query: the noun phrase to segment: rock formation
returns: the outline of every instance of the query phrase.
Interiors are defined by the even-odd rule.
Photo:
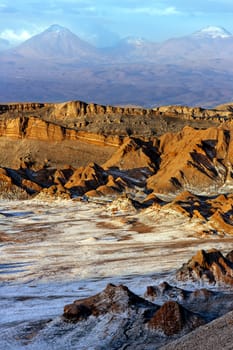
[[[218,193],[218,189],[223,186],[226,186],[232,182],[231,172],[232,166],[231,160],[232,158],[232,129],[212,128],[201,130],[195,130],[190,127],[185,127],[182,131],[176,134],[165,134],[159,138],[160,142],[159,152],[161,160],[158,172],[148,179],[147,186],[155,192],[175,193],[185,189],[189,190],[196,193]]]
[[[206,224],[206,228],[208,227],[209,231],[216,234],[218,233],[222,235],[231,234],[233,233],[232,226],[232,214],[233,198],[232,194],[228,194],[216,196],[212,197],[195,195],[188,191],[183,191],[177,195],[174,199],[171,199],[169,203],[156,200],[156,195],[154,201],[161,210],[167,210],[171,209],[197,222],[198,221],[203,224],[207,223]],[[150,196],[153,200],[153,195],[149,195],[145,201],[145,203],[150,200]],[[153,204],[151,201],[151,205]]]
[[[97,188],[105,183],[107,179],[107,175],[101,167],[94,163],[90,163],[87,167],[82,167],[76,170],[73,174],[69,179],[69,181],[65,184],[65,188],[70,189],[70,191],[78,195],[82,195],[89,191]]]
[[[152,317],[148,323],[148,326],[152,329],[163,332],[166,336],[171,336],[175,334],[181,333],[185,328],[190,331],[204,324],[205,322],[201,317],[190,312],[184,308],[176,302],[172,301],[168,301],[157,311],[155,313]]]
[[[85,196],[90,197],[105,196],[116,197],[125,192],[142,191],[141,206],[155,205],[174,209],[189,217],[209,222],[210,230],[224,233],[232,233],[232,198],[229,192],[233,183],[233,140],[231,123],[232,115],[230,110],[207,110],[200,108],[191,108],[183,106],[169,106],[150,109],[104,106],[76,101],[57,104],[30,103],[20,104],[6,104],[0,106],[0,141],[3,150],[0,154],[0,164],[7,172],[8,180],[32,194],[40,193],[66,196]],[[172,202],[167,206],[160,202],[164,195]],[[61,173],[65,167],[74,169],[64,177]],[[219,197],[208,199],[209,195],[216,196],[220,192],[225,194]],[[6,156],[6,150],[12,147],[13,151]],[[219,123],[225,118],[228,123]],[[206,123],[213,126],[206,129]]]
[[[157,148],[153,144],[144,142],[130,138],[124,140],[124,142],[122,145],[114,154],[103,166],[105,168],[117,167],[121,170],[138,169],[142,168],[147,169],[154,173],[158,165],[159,161],[159,156]]]
[[[223,315],[233,309],[232,290],[209,290],[205,288],[193,290],[186,290],[170,285],[167,281],[155,286],[148,286],[145,295],[145,299],[131,292],[126,286],[109,284],[103,291],[93,296],[75,301],[64,307],[63,320],[74,323],[80,336],[79,340],[86,339],[96,339],[97,324],[101,326],[101,334],[99,334],[106,347],[123,349],[125,345],[131,349],[135,347],[149,349],[155,346],[159,347]],[[205,282],[219,284],[223,287],[232,286],[233,264],[217,250],[213,249],[209,251],[199,251],[188,263],[183,265],[176,273],[176,278],[183,282]],[[103,338],[103,334],[107,334],[111,332],[111,337]],[[231,257],[232,251],[225,255]]]
[[[192,292],[184,290],[180,288],[173,286],[166,282],[163,282],[157,286],[148,286],[145,295],[145,297],[152,301],[158,300],[162,298],[164,300],[172,300],[181,302],[188,298]]]
[[[178,303],[188,310],[200,316],[208,322],[232,310],[233,310],[233,305],[232,294],[228,292],[213,290],[215,291],[205,288],[191,290],[183,289],[179,287],[170,284],[166,282],[163,282],[158,285],[152,286],[148,286],[145,295],[146,299],[155,303],[163,305],[165,302],[172,301]],[[227,288],[230,287],[226,285]]]
[[[169,301],[160,307],[136,295],[123,285],[117,286],[109,284],[102,292],[86,299],[77,300],[73,303],[64,307],[64,312],[63,317],[65,321],[76,323],[77,331],[79,333],[82,326],[79,340],[86,335],[88,330],[88,339],[90,339],[90,334],[96,339],[95,333],[92,333],[92,329],[97,329],[97,325],[102,325],[101,333],[97,336],[102,338],[106,332],[111,332],[111,337],[105,337],[103,341],[106,348],[115,348],[122,349],[126,346],[130,348],[135,345],[148,349],[159,343],[163,342],[163,336],[161,339],[161,331],[165,337],[182,335],[205,323],[201,317],[186,310],[176,302]]]
[[[102,292],[92,297],[76,301],[72,304],[64,306],[64,318],[68,320],[77,321],[84,319],[92,315],[97,317],[104,314],[109,313],[128,313],[132,310],[141,314],[141,316],[149,310],[156,310],[158,307],[133,293],[126,287],[122,285],[118,286],[112,284],[108,284]]]
[[[233,266],[232,262],[224,257],[221,252],[215,249],[210,249],[212,250],[206,251],[202,250],[197,252],[195,256],[194,256],[177,271],[176,276],[177,280],[187,282],[196,282],[200,284],[230,285],[231,287],[233,284]]]

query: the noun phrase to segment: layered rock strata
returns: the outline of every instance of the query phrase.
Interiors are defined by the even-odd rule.
[[[67,128],[53,122],[49,122],[39,118],[35,117],[16,117],[16,118],[0,120],[0,136],[3,136],[15,139],[24,139],[53,142],[55,141],[74,140],[84,140],[89,143],[94,143],[94,144],[118,146],[122,144],[122,137],[112,135],[108,136],[75,130],[76,129]]]
[[[210,126],[216,126],[224,122],[231,122],[233,119],[233,113],[229,110],[211,110],[203,109],[198,107],[192,108],[184,106],[170,106],[147,109],[139,108],[135,107],[105,106],[92,103],[88,104],[80,101],[72,101],[68,102],[55,104],[44,103],[8,104],[0,105],[0,119],[8,123],[9,119],[22,118],[26,121],[29,118],[36,118],[70,129],[98,134],[107,136],[111,135],[144,137],[159,136],[167,132],[180,131],[186,124],[196,128],[206,128]]]

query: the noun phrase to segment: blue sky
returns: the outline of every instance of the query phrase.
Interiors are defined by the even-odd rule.
[[[233,33],[233,0],[176,0],[172,1],[168,0],[13,0],[0,0],[0,13],[1,17],[0,26],[0,37],[7,39],[16,44],[44,30],[52,24],[59,24],[68,28],[84,39],[100,46],[107,46],[112,44],[120,38],[130,36],[142,37],[149,40],[156,41],[161,41],[169,38],[182,36],[190,34],[206,26],[211,25],[221,26]]]

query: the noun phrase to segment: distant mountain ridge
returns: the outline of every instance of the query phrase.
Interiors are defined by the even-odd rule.
[[[21,44],[11,51],[15,53],[26,57],[47,58],[57,57],[58,58],[69,58],[69,59],[78,57],[85,58],[89,58],[97,55],[97,49],[90,44],[82,40],[68,29],[64,27],[57,25],[53,25],[43,32],[39,34],[34,36]]]
[[[122,39],[114,46],[102,49],[95,46],[81,39],[75,34],[68,29],[57,24],[54,24],[41,33],[34,36],[12,49],[7,51],[7,55],[16,55],[26,57],[33,57],[37,59],[51,58],[75,60],[100,61],[121,62],[129,60],[133,62],[144,61],[154,62],[162,59],[163,62],[165,56],[169,62],[169,55],[172,60],[183,57],[186,59],[190,56],[201,55],[214,57],[213,54],[218,55],[224,51],[224,55],[228,55],[228,51],[232,54],[233,35],[228,31],[222,27],[210,26],[204,28],[190,35],[169,39],[163,42],[153,42],[140,37],[134,37],[130,36]],[[0,50],[8,48],[8,42],[4,40],[0,40]]]
[[[58,25],[52,25],[43,32],[31,38],[15,48],[1,52],[0,61],[0,102],[21,101],[44,101],[57,102],[67,100],[76,99],[103,104],[124,105],[137,105],[148,107],[161,105],[184,104],[193,106],[200,105],[204,107],[210,107],[233,100],[233,35],[223,28],[210,26],[188,36],[170,39],[160,43],[148,41],[142,38],[129,37],[121,40],[113,47],[103,48],[97,48],[81,39],[68,29]]]
[[[209,38],[213,39],[220,38],[227,38],[232,37],[232,33],[231,33],[224,28],[222,27],[212,26],[208,26],[192,34],[197,38]]]
[[[172,40],[179,40],[185,37],[194,37],[200,39],[208,39],[227,38],[232,37],[232,33],[227,30],[223,27],[210,25],[199,30],[189,35],[185,35],[180,37],[172,37],[168,39],[163,42],[160,42],[156,40],[148,40],[142,37],[127,36],[120,39],[114,46],[110,46],[109,48],[117,47],[121,45],[144,46],[147,42],[147,44],[163,45],[163,43]],[[58,24],[53,24],[42,32],[32,37],[26,41],[30,43],[32,39],[38,38],[38,37],[47,35],[51,34],[60,38],[64,39],[68,36],[73,35],[74,40],[74,36],[79,39],[82,43],[84,43],[90,47],[94,48],[95,46],[80,38],[74,33],[67,28],[62,26]],[[6,39],[0,38],[0,50],[7,49],[10,47],[10,43]],[[105,48],[106,48],[106,45],[101,45]],[[26,42],[24,42],[19,45],[20,46]],[[2,46],[3,42],[6,46]]]

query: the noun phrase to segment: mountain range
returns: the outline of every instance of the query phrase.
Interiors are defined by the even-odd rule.
[[[21,101],[59,101],[75,99],[104,104],[154,106],[154,105],[177,104],[200,105],[209,107],[233,100],[233,35],[223,28],[210,26],[188,36],[170,39],[160,43],[148,41],[142,38],[129,37],[121,40],[114,46],[102,49],[97,48],[83,40],[66,28],[56,25],[52,25],[48,29],[24,42],[18,46],[10,49],[7,41],[0,40],[0,78],[2,83],[0,87],[0,102]]]

